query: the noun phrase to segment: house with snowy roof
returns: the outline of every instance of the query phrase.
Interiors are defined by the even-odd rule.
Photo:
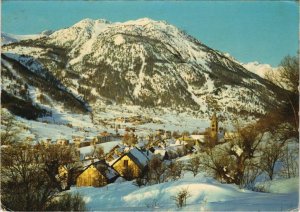
[[[115,181],[118,177],[119,176],[118,172],[111,167],[103,160],[89,164],[82,172],[80,173],[76,179],[76,186],[80,187],[81,186],[90,186],[99,187],[104,186]]]
[[[126,175],[130,172],[132,178],[136,178],[137,177],[146,169],[149,159],[147,155],[147,153],[143,153],[139,148],[134,147],[124,154],[113,163],[112,166],[121,176],[126,177]]]
[[[121,156],[124,152],[125,148],[125,146],[121,144],[119,144],[115,146],[106,154],[105,159],[106,161],[110,162],[115,160]]]
[[[149,150],[157,157],[158,157],[162,160],[167,160],[169,159],[169,155],[166,149],[167,148],[159,147],[151,147]]]

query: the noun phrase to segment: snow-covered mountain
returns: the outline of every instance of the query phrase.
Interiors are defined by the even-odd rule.
[[[266,74],[269,72],[276,73],[276,72],[278,69],[278,67],[272,67],[271,65],[267,64],[260,64],[259,62],[255,61],[254,62],[250,62],[248,63],[242,64],[246,69],[258,75],[263,78],[265,78]]]
[[[120,23],[112,23],[105,20],[97,20],[85,19],[68,28],[53,32],[51,35],[29,40],[25,40],[15,43],[4,45],[2,49],[3,53],[2,64],[5,70],[2,82],[4,91],[13,96],[21,97],[20,92],[22,87],[29,93],[34,104],[43,105],[62,103],[61,99],[39,84],[32,84],[30,74],[48,83],[46,87],[51,87],[59,90],[60,95],[70,96],[68,101],[62,101],[66,105],[73,106],[75,101],[79,108],[83,110],[91,106],[94,110],[98,104],[116,104],[139,105],[147,107],[153,107],[190,108],[204,114],[213,110],[223,113],[238,113],[244,115],[257,115],[262,114],[272,109],[281,102],[280,97],[280,89],[264,79],[244,68],[241,64],[222,53],[209,47],[175,27],[163,21],[156,21],[146,18]],[[19,67],[28,75],[26,80],[15,67]],[[37,93],[43,95],[44,102],[32,97]],[[13,88],[8,86],[11,80],[15,81]]]
[[[50,31],[46,31],[40,34],[24,35],[13,35],[15,34],[5,33],[1,32],[1,45],[7,44],[14,43],[21,41],[21,40],[36,39],[49,35],[49,34],[46,33]]]

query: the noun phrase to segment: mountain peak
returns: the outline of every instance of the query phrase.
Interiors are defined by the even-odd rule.
[[[78,22],[72,26],[70,27],[77,27],[84,28],[92,26],[99,24],[110,24],[111,22],[104,19],[93,19],[87,18],[85,19],[84,19]]]
[[[162,21],[156,21],[147,17],[143,17],[145,18],[141,18],[136,20],[130,20],[123,23],[121,24],[126,25],[139,25],[143,26],[148,24],[159,23]]]

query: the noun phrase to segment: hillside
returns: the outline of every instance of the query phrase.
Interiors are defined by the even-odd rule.
[[[234,211],[280,211],[278,210],[289,211],[294,210],[298,207],[297,203],[298,197],[298,190],[299,178],[281,180],[281,184],[287,188],[268,193],[255,192],[243,189],[239,189],[236,185],[222,184],[213,179],[204,176],[204,173],[194,177],[189,173],[185,173],[184,177],[176,181],[172,181],[163,183],[139,188],[129,181],[113,183],[101,188],[85,187],[78,188],[74,186],[70,192],[78,192],[83,196],[88,208],[94,211],[154,211]],[[179,190],[187,188],[191,196],[187,200],[187,206],[179,210],[176,206],[175,202],[171,199]],[[294,182],[293,186],[289,186],[290,182]],[[276,181],[271,184],[277,185]]]
[[[112,23],[105,20],[97,20],[85,19],[68,28],[56,31],[51,34],[37,38],[24,40],[3,46],[2,63],[4,70],[2,81],[4,90],[13,96],[21,97],[22,89],[25,82],[30,89],[31,97],[40,93],[45,101],[33,98],[25,97],[31,99],[32,103],[49,109],[58,105],[65,111],[76,112],[80,111],[85,112],[91,110],[97,115],[99,105],[119,104],[134,105],[139,105],[143,107],[165,107],[180,110],[187,108],[197,111],[198,115],[204,117],[213,110],[226,114],[239,114],[243,116],[258,116],[277,107],[281,103],[280,89],[267,81],[248,71],[239,63],[222,53],[209,47],[175,27],[165,22],[146,18],[122,23]],[[29,79],[29,74],[35,76],[33,81],[39,80],[38,84]],[[14,86],[7,86],[13,81]],[[49,88],[47,92],[42,86]],[[19,76],[19,81],[15,79]]]

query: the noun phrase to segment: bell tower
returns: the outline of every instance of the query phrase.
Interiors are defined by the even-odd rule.
[[[217,117],[215,112],[211,118],[210,133],[211,140],[215,142],[216,144],[218,137],[218,119]]]

